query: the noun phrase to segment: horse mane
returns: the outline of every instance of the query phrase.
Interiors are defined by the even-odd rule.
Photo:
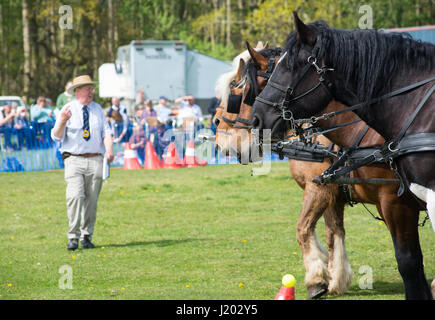
[[[259,93],[259,90],[257,80],[256,78],[257,74],[257,68],[254,64],[249,62],[253,59],[251,58],[250,58],[245,66],[244,73],[245,76],[246,75],[252,89],[256,97]],[[259,51],[259,53],[267,59],[271,57],[279,56],[283,53],[283,48],[277,47],[273,48],[270,48]]]
[[[232,70],[219,76],[216,82],[215,87],[215,92],[217,98],[221,99],[222,103],[226,104],[230,93],[230,84],[235,78],[237,74],[238,68],[239,70],[240,59],[242,59],[246,62],[251,58],[247,49],[234,58],[232,62]]]
[[[346,30],[330,28],[324,21],[319,21],[306,25],[315,32],[320,42],[320,56],[325,65],[333,68],[340,74],[345,76],[344,82],[348,88],[352,92],[362,101],[369,99],[391,90],[391,83],[395,76],[417,71],[427,72],[435,68],[435,45],[417,40],[412,39],[408,33],[390,33],[380,30],[364,30],[358,29]],[[288,53],[287,65],[291,70],[295,65],[295,60],[298,55],[301,45],[296,36],[296,32],[294,31],[289,34],[285,48]]]

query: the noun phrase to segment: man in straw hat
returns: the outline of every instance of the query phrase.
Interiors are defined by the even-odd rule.
[[[111,130],[106,120],[104,112],[100,105],[93,101],[95,83],[87,74],[75,78],[72,85],[68,90],[70,94],[75,94],[75,99],[62,107],[51,134],[53,140],[62,142],[60,151],[64,160],[65,168],[67,211],[69,223],[67,250],[74,250],[78,248],[78,240],[81,240],[82,249],[95,248],[94,244],[91,242],[96,218],[97,203],[102,184],[103,155],[111,162],[114,157]]]

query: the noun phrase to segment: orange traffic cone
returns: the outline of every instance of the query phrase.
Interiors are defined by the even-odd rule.
[[[137,153],[137,151],[132,149],[130,143],[126,142],[125,144],[124,157],[124,162],[123,169],[128,170],[140,169],[142,168],[138,160]]]
[[[153,146],[150,141],[147,141],[146,145],[145,154],[145,160],[144,169],[149,169],[147,170],[163,168],[162,167],[161,163]]]
[[[285,275],[282,280],[283,285],[274,300],[295,300],[295,290],[294,286],[296,281],[294,277],[291,275]]]
[[[274,300],[295,300],[295,294],[294,287],[288,287],[282,286],[279,292],[275,298]]]
[[[176,168],[180,168],[183,166],[181,161],[178,155],[174,142],[171,142],[168,147],[166,154],[166,156],[163,167],[166,168],[170,168],[174,169]]]
[[[195,145],[193,140],[189,140],[186,150],[185,155],[183,162],[183,165],[187,167],[194,167],[207,165],[207,161],[205,161],[199,160],[195,154]]]

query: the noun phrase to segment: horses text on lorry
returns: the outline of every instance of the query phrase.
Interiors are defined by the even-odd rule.
[[[196,103],[205,111],[211,98],[215,97],[215,83],[219,75],[231,70],[231,63],[204,55],[194,50],[188,50],[186,44],[181,41],[133,41],[128,45],[118,47],[117,59],[115,63],[105,63],[99,67],[99,95],[104,98],[116,96],[127,100],[132,105],[139,89],[143,89],[147,99],[157,100],[162,94],[171,100],[189,94],[193,94]]]

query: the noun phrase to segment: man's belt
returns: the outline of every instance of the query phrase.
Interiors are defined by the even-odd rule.
[[[73,154],[68,152],[64,152],[63,154],[62,152],[62,159],[64,160],[71,156],[76,156],[88,158],[89,157],[93,157],[101,155],[100,153],[93,153],[77,154]]]

